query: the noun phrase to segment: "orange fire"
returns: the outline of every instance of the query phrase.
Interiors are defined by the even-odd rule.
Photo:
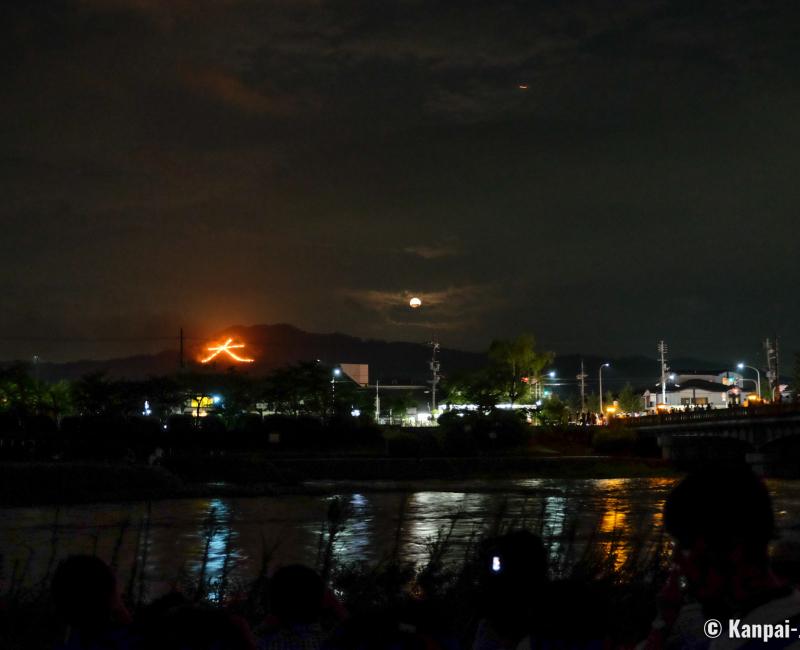
[[[201,359],[201,363],[208,363],[219,355],[224,353],[237,362],[250,363],[254,362],[254,359],[241,357],[232,351],[235,349],[240,349],[245,347],[245,343],[240,343],[234,344],[232,338],[228,338],[225,342],[219,345],[210,346],[206,349],[212,353],[204,359]]]

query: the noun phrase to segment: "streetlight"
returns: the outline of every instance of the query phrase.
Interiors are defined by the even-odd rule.
[[[755,371],[757,375],[757,379],[756,383],[757,387],[757,391],[759,399],[762,397],[761,388],[760,372],[756,367],[750,366],[741,362],[737,364],[737,368],[741,370],[745,368],[748,368]]]
[[[332,374],[331,384],[332,396],[332,408],[335,408],[335,387],[336,377],[340,376],[341,372],[340,368],[334,368]]]
[[[552,370],[547,372],[547,376],[550,380],[554,380],[556,377],[556,370]],[[553,394],[552,390],[543,389],[543,393],[542,393],[544,397],[549,397]],[[547,384],[546,382],[542,382],[542,386],[545,387],[549,386],[552,387],[558,385],[554,383]]]
[[[610,363],[605,363],[600,366],[599,371],[599,400],[600,412],[601,418],[603,415],[603,403],[602,380],[602,370],[606,367],[610,367]]]

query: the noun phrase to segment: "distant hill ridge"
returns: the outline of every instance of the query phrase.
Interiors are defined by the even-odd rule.
[[[236,325],[223,329],[201,346],[195,342],[185,347],[185,359],[188,365],[198,364],[198,359],[208,354],[205,348],[208,344],[223,341],[228,337],[245,343],[246,347],[236,352],[255,359],[255,363],[238,366],[251,375],[261,375],[283,366],[300,362],[317,360],[330,365],[337,363],[368,363],[370,368],[370,383],[379,378],[381,382],[420,383],[430,378],[431,347],[423,342],[387,341],[361,338],[341,333],[311,333],[285,323],[246,326]],[[553,367],[558,375],[553,383],[577,389],[577,376],[582,358],[587,376],[587,391],[596,390],[599,366],[608,360],[612,366],[603,370],[604,387],[615,389],[628,382],[638,388],[651,385],[658,380],[659,367],[656,359],[642,356],[631,356],[615,359],[593,355],[566,354],[557,356]],[[45,380],[74,379],[93,372],[104,372],[115,378],[141,379],[149,376],[170,374],[178,371],[179,355],[177,348],[153,354],[102,360],[82,360],[59,363],[44,362],[39,365],[39,376]],[[479,368],[486,364],[485,354],[442,347],[439,356],[443,374]],[[724,367],[724,365],[706,360],[671,359],[671,367]],[[216,361],[216,369],[223,370],[230,366],[223,354]]]
[[[246,348],[235,351],[242,356],[254,358],[253,364],[237,364],[221,353],[213,363],[217,369],[224,370],[233,365],[252,375],[261,375],[280,367],[301,362],[318,360],[329,365],[340,363],[367,363],[370,367],[370,379],[393,379],[403,383],[423,380],[428,377],[431,349],[426,343],[394,342],[361,338],[341,333],[313,333],[304,331],[290,324],[281,323],[248,326],[234,325],[218,332],[205,343],[199,345],[195,342],[186,345],[184,357],[188,366],[199,365],[199,359],[207,355],[206,345],[222,342],[229,337],[246,344]],[[179,351],[175,349],[152,354],[102,360],[87,359],[68,362],[41,362],[38,369],[40,377],[47,380],[74,379],[93,372],[106,372],[110,377],[135,379],[174,373],[179,369]],[[485,354],[442,348],[439,355],[443,365],[454,371],[481,367],[485,361]]]

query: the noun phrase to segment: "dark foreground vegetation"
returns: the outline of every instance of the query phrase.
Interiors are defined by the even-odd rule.
[[[321,617],[324,633],[330,636],[330,648],[470,648],[486,607],[485,580],[493,541],[504,535],[529,531],[542,540],[548,575],[553,578],[539,604],[554,633],[570,629],[569,614],[581,602],[592,613],[582,634],[587,639],[607,638],[624,647],[643,637],[654,614],[654,595],[665,574],[666,540],[641,529],[640,543],[624,548],[614,532],[584,545],[576,543],[574,529],[556,533],[547,527],[542,513],[533,512],[516,519],[509,519],[501,507],[483,529],[476,529],[460,561],[445,562],[452,532],[459,513],[428,542],[426,561],[416,566],[399,561],[399,546],[377,564],[343,564],[338,561],[334,547],[351,520],[344,501],[331,499],[327,517],[320,527],[316,571],[340,602]],[[246,623],[259,636],[268,625],[277,603],[270,602],[271,549],[264,546],[260,572],[248,581],[236,584],[229,575],[230,548],[226,547],[226,558],[221,574],[208,575],[209,545],[215,533],[213,512],[207,519],[205,553],[198,569],[190,573],[176,568],[173,593],[153,599],[147,588],[148,519],[119,528],[118,550],[126,536],[135,536],[138,548],[131,566],[121,566],[116,551],[103,560],[114,570],[125,608],[133,614],[134,628],[144,634],[156,614],[167,607],[192,608],[202,618],[224,613]],[[0,592],[0,646],[6,650],[44,650],[63,637],[64,628],[52,598],[52,580],[61,555],[58,527],[54,524],[50,550],[37,549],[51,557],[44,575],[32,580],[27,565],[1,566],[3,579]],[[404,521],[404,508],[400,508],[397,525],[398,545]],[[428,638],[433,645],[419,646],[420,638]],[[522,538],[525,543],[538,541],[533,535]],[[624,618],[612,614],[621,611],[628,612]],[[525,547],[524,556],[537,550]],[[231,644],[219,648],[248,647]]]
[[[232,580],[232,535],[225,537],[222,565],[210,566],[210,548],[218,531],[213,511],[206,522],[204,551],[199,564],[188,571],[176,562],[173,585],[168,594],[148,594],[150,508],[137,526],[122,525],[109,557],[73,556],[60,561],[58,517],[54,523],[46,570],[42,576],[29,576],[30,561],[3,567],[0,594],[0,646],[7,650],[141,650],[286,650],[531,650],[535,648],[707,648],[706,620],[746,619],[764,628],[800,618],[800,594],[797,590],[797,558],[781,566],[768,550],[777,533],[770,496],[763,482],[744,466],[714,467],[690,474],[671,490],[663,509],[663,528],[648,530],[642,521],[630,522],[637,534],[626,541],[600,525],[588,542],[577,540],[575,526],[548,526],[544,509],[509,519],[503,506],[470,536],[459,559],[448,552],[459,513],[428,540],[426,559],[415,566],[401,560],[400,546],[407,504],[400,504],[394,548],[377,564],[337,562],[336,545],[352,521],[345,502],[334,498],[320,527],[315,569],[296,565],[273,570],[271,559],[276,548],[264,545],[259,572],[248,580]],[[118,552],[126,536],[135,534],[136,550],[128,566],[121,566]],[[776,645],[759,639],[758,647],[792,647],[781,638]],[[730,647],[757,647],[733,642]]]

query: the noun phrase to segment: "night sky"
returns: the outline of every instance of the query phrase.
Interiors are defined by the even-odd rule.
[[[181,325],[194,337],[234,324],[288,322],[312,331],[337,331],[384,339],[423,341],[435,332],[446,346],[483,349],[492,338],[530,331],[557,352],[655,355],[656,341],[664,337],[675,354],[756,362],[763,337],[779,334],[783,354],[800,348],[797,221],[800,202],[800,3],[757,1],[436,2],[83,0],[78,2],[23,2],[0,9],[2,97],[0,104],[0,278],[0,359],[38,354],[49,360],[161,350]],[[406,307],[413,294],[425,302],[419,311]]]

